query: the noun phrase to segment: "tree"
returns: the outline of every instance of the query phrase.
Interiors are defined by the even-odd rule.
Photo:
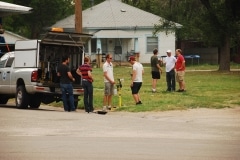
[[[201,2],[206,9],[207,11],[205,15],[202,16],[207,17],[205,16],[209,17],[208,21],[207,21],[209,25],[213,28],[214,32],[212,32],[211,31],[211,35],[214,39],[214,37],[213,33],[216,34],[217,42],[217,44],[220,49],[220,61],[219,70],[222,71],[230,71],[230,49],[232,42],[239,38],[240,36],[240,1],[238,0],[223,0],[219,1],[201,0]],[[207,27],[206,31],[210,32]]]
[[[31,34],[27,37],[34,38],[39,38],[40,34],[45,31],[43,29],[52,25],[58,20],[64,18],[69,15],[74,13],[74,7],[72,3],[72,0],[50,0],[52,1],[46,0],[16,0],[20,5],[28,4],[28,6],[33,8],[33,12],[31,14],[27,14],[23,16],[21,15],[22,18],[20,23],[24,23],[27,24],[22,26],[26,26],[26,30],[24,30],[26,36],[28,32]]]
[[[240,32],[240,0],[189,0],[185,1],[177,0],[168,0],[170,1],[159,0],[159,6],[166,7],[164,11],[160,9],[159,14],[163,16],[165,19],[161,21],[156,27],[155,32],[165,29],[172,30],[175,26],[173,22],[178,22],[184,26],[176,31],[179,40],[188,39],[195,39],[204,41],[207,45],[216,46],[219,48],[219,71],[230,71],[230,49],[234,42],[239,42]]]
[[[12,3],[25,6],[32,7],[33,9],[32,13],[24,15],[15,15],[7,17],[4,17],[4,29],[8,30],[20,35],[30,38],[38,38],[40,37],[42,33],[46,32],[46,28],[47,28],[57,22],[57,21],[62,19],[73,14],[74,14],[74,0],[3,0],[6,2]],[[88,0],[82,0],[82,8],[83,10],[87,8],[91,7],[93,0],[92,1],[92,2]],[[96,4],[101,2],[105,0],[95,0],[94,4]]]
[[[4,28],[18,34],[25,36],[29,38],[39,38],[41,34],[42,33],[46,31],[43,29],[52,25],[58,20],[63,18],[69,15],[74,13],[74,7],[72,1],[73,0],[50,0],[52,1],[46,0],[4,0],[7,1],[7,2],[25,6],[32,7],[33,11],[29,14],[21,15],[15,15],[8,17],[4,18]]]

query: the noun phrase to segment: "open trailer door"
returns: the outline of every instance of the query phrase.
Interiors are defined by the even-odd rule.
[[[48,45],[62,46],[63,49],[64,47],[65,53],[66,54],[70,54],[72,61],[70,65],[71,68],[75,68],[79,66],[78,65],[83,63],[83,59],[85,55],[84,48],[84,46],[86,46],[88,41],[90,40],[93,35],[89,34],[77,33],[54,31],[50,31],[42,38],[41,43],[42,46],[50,46]]]
[[[76,74],[76,70],[79,66],[83,64],[84,56],[85,56],[84,47],[91,38],[93,36],[89,34],[62,32],[50,31],[42,38],[40,46],[41,46],[40,53],[41,61],[48,62],[56,61],[58,63],[62,62],[61,61],[62,56],[67,54],[70,58],[70,62],[69,66],[75,79],[76,79],[75,84],[81,84],[81,80],[79,76]],[[55,68],[57,68],[57,63]],[[51,58],[54,57],[56,58]],[[52,68],[54,67],[49,67]]]
[[[78,33],[62,32],[58,32],[50,31],[42,38],[41,43],[44,44],[60,45],[67,46],[79,46],[79,47],[83,46],[90,40],[93,35],[87,34]]]

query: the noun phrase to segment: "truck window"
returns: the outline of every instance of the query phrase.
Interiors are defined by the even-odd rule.
[[[11,67],[14,59],[14,57],[10,57],[7,62],[6,65],[6,67]]]
[[[5,66],[5,64],[9,56],[10,55],[6,53],[6,54],[1,57],[0,62],[0,68],[4,68]]]

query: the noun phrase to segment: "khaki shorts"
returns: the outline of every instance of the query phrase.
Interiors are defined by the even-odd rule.
[[[179,82],[184,81],[185,71],[177,71],[176,74],[176,81]]]
[[[114,85],[109,82],[105,82],[105,84],[104,95],[108,96],[109,95],[114,95]]]

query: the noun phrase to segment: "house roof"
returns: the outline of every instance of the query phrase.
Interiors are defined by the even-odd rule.
[[[92,29],[133,29],[137,27],[138,28],[153,28],[154,24],[158,24],[161,17],[155,15],[137,8],[121,2],[118,0],[105,0],[105,1],[99,4],[85,10],[82,13],[83,25],[82,23],[83,28]],[[60,21],[53,25],[53,27],[59,27],[71,29],[71,28],[75,28],[75,15],[72,15]]]
[[[13,14],[20,14],[29,13],[32,9],[32,8],[19,5],[9,3],[0,1],[0,17],[7,16]]]
[[[19,35],[12,32],[8,31],[5,30],[4,34],[0,35],[1,36],[5,38],[6,43],[15,43],[17,39],[18,40],[25,40],[28,38]]]

